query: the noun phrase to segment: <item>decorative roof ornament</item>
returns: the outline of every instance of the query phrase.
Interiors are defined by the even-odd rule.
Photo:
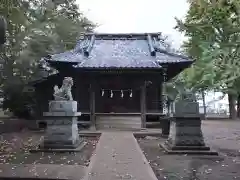
[[[150,34],[147,35],[148,44],[151,56],[156,56],[156,52],[153,44],[152,38]]]
[[[88,57],[89,56],[94,44],[95,39],[95,35],[92,35],[89,43],[88,44],[87,48],[86,49],[85,51],[84,49],[84,55]]]

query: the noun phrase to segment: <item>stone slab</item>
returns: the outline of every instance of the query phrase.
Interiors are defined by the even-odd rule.
[[[52,117],[45,121],[46,123],[47,121],[47,128],[45,132],[43,143],[41,145],[41,149],[75,149],[80,145],[81,141],[79,138],[78,131],[78,126],[77,117],[63,116],[61,117]],[[56,113],[60,113],[62,112],[58,112]]]
[[[173,105],[172,113],[174,117],[196,117],[200,116],[199,109],[199,103],[195,102],[191,102],[179,101],[180,102],[175,102]]]
[[[101,136],[102,133],[100,132],[88,132],[84,131],[86,132],[82,131],[79,131],[78,135],[79,133],[79,136],[90,137],[96,137]]]
[[[78,130],[76,127],[75,130],[71,129],[61,130],[58,128],[54,131],[50,128],[52,127],[48,127],[47,131],[44,137],[43,144],[43,146],[49,148],[53,148],[58,147],[56,148],[61,148],[61,147],[65,149],[65,147],[72,147],[72,148],[76,147],[76,144],[79,143],[79,139]]]
[[[49,149],[76,149],[82,142],[82,140],[79,140],[74,143],[70,142],[71,141],[62,142],[58,143],[60,142],[48,142],[44,141],[40,146],[42,147],[40,148]]]
[[[189,146],[190,145],[186,146],[179,146],[170,144],[167,140],[164,144],[167,148],[168,146],[168,149],[175,150],[200,150],[209,151],[210,149],[211,148],[204,145],[200,146],[195,145]]]
[[[162,137],[162,135],[161,131],[159,132],[138,132],[140,133],[136,132],[133,133],[134,137],[139,138],[145,138],[146,136],[161,137]]]
[[[81,142],[80,144],[76,144],[78,145],[74,148],[70,147],[68,149],[67,145],[66,148],[63,149],[60,147],[57,148],[57,147],[53,149],[39,147],[35,149],[31,149],[30,152],[30,153],[45,152],[58,152],[62,153],[67,152],[80,152],[87,144],[87,142]]]
[[[169,154],[176,154],[183,155],[181,154],[194,155],[207,155],[218,156],[218,152],[210,150],[192,149],[194,150],[189,149],[181,150],[175,150],[169,147],[164,143],[160,144],[159,143],[160,148],[163,148],[166,153]],[[208,149],[210,149],[209,147]]]
[[[169,136],[167,141],[173,146],[205,146],[204,138],[202,133],[201,126],[201,120],[202,119],[194,117],[196,118],[175,118],[175,119],[171,121],[170,131]]]
[[[50,101],[49,104],[49,111],[52,112],[77,112],[77,101]]]
[[[81,112],[43,112],[43,116],[48,117],[76,117],[81,116]]]

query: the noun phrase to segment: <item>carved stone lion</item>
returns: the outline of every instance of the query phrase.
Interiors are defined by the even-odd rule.
[[[72,96],[71,89],[73,85],[73,81],[72,77],[65,77],[62,84],[61,88],[59,88],[56,84],[54,87],[54,93],[53,95],[55,100],[58,101],[60,100],[71,101],[73,100]]]
[[[190,102],[197,102],[196,96],[195,93],[194,94],[191,90],[187,89],[182,93],[181,97],[181,101],[182,100]]]

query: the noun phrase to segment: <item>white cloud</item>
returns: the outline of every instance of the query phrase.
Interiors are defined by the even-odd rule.
[[[144,32],[161,32],[165,34],[170,36],[174,46],[179,47],[184,38],[180,33],[173,29],[176,24],[174,17],[183,18],[187,11],[189,7],[186,0],[110,0],[76,0],[79,4],[80,10],[91,20],[96,23],[100,25],[96,30],[97,32],[116,33],[124,33],[133,32],[137,33]]]

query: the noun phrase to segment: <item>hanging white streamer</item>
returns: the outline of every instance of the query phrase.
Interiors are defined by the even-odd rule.
[[[121,98],[125,97],[124,96],[123,90],[121,90]]]
[[[105,93],[103,89],[102,91],[102,96],[104,96],[104,92]]]
[[[130,95],[131,99],[133,95],[132,93],[132,89],[131,91]]]
[[[113,95],[113,91],[111,89],[111,94],[110,96],[112,99]]]

